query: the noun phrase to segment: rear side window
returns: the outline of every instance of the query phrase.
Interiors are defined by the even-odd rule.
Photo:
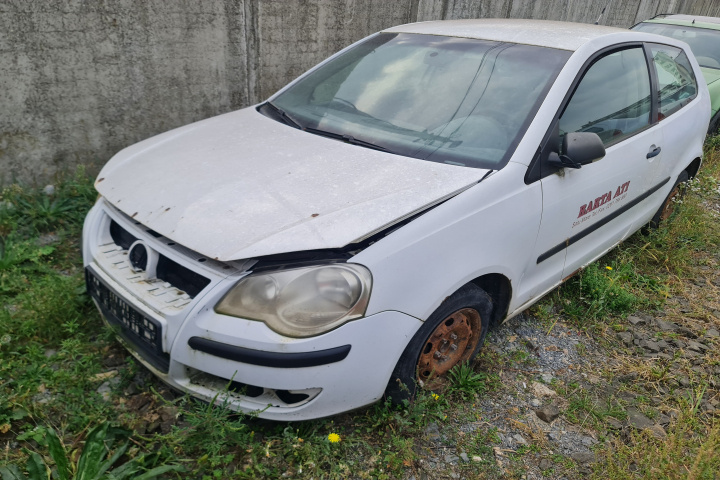
[[[617,142],[650,125],[651,102],[650,97],[650,78],[644,52],[640,46],[611,53],[602,57],[591,65],[584,75],[560,118],[559,125],[561,136],[571,132],[592,132],[598,134],[606,146]]]
[[[678,48],[664,45],[652,44],[650,48],[653,56],[653,63],[657,73],[659,94],[658,117],[660,121],[686,105],[697,96],[698,85],[688,59],[684,52]]]

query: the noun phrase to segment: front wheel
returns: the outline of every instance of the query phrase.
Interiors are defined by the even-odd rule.
[[[659,227],[660,223],[667,221],[674,213],[677,202],[683,198],[685,193],[684,183],[688,181],[689,177],[687,171],[682,171],[678,177],[671,191],[659,209],[650,221],[650,227],[654,229]]]
[[[489,295],[474,284],[468,284],[446,299],[426,321],[406,347],[393,372],[384,395],[396,403],[414,398],[418,384],[432,388],[437,381],[442,381],[444,375],[456,365],[472,359],[479,351],[484,341],[489,325],[489,321],[492,310],[492,301]]]

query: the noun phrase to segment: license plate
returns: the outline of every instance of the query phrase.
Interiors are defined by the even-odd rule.
[[[121,297],[116,294],[90,271],[86,268],[86,284],[89,295],[96,300],[103,315],[110,324],[120,328],[120,336],[138,348],[145,358],[154,364],[161,360],[160,365],[155,365],[166,371],[166,355],[162,350],[162,326],[155,320],[147,317],[134,308]]]

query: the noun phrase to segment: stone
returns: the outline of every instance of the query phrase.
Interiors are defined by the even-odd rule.
[[[481,456],[475,455],[473,456],[472,457],[472,461],[475,462],[482,462],[483,460],[483,458]]]
[[[460,458],[459,456],[455,455],[445,455],[444,459],[445,463],[452,464],[457,464]]]
[[[648,340],[646,340],[641,342],[640,346],[651,352],[656,353],[660,352],[660,347],[656,342]]]
[[[688,340],[687,344],[687,348],[694,351],[699,352],[703,352],[709,350],[709,347],[699,342],[698,342],[692,340]]]
[[[663,414],[659,414],[655,420],[659,425],[666,426],[670,423],[671,420],[669,416]]]
[[[538,410],[536,410],[536,414],[539,418],[547,423],[552,423],[560,414],[560,410],[554,404],[550,404]]]
[[[655,324],[661,331],[668,332],[674,332],[678,330],[679,326],[673,323],[658,319],[655,319]]]
[[[425,434],[430,441],[435,442],[439,441],[440,439],[440,432],[437,423],[431,423],[426,427],[425,432]]]
[[[533,391],[537,397],[550,396],[556,396],[557,394],[556,392],[545,385],[541,383],[537,382],[532,382],[531,387]]]
[[[460,459],[465,463],[469,463],[470,460],[467,454],[468,453],[462,452],[459,455]]]
[[[587,464],[591,463],[595,461],[595,454],[590,452],[574,452],[569,456],[579,464]]]
[[[643,325],[647,322],[645,320],[639,317],[632,315],[628,317],[628,322],[632,324],[634,326]]]
[[[606,417],[606,423],[608,424],[609,428],[616,430],[621,430],[623,426],[621,422],[615,418],[613,417]]]
[[[619,332],[618,331],[617,336],[626,346],[631,346],[633,343],[633,337],[632,333],[628,332]]]
[[[514,440],[521,445],[527,445],[527,442],[520,434],[516,434],[512,436]]]
[[[652,428],[655,424],[638,410],[634,408],[627,408],[628,424],[638,429],[647,429]]]
[[[649,428],[649,430],[653,436],[659,439],[663,439],[667,437],[667,434],[662,426],[658,425],[654,425]]]
[[[55,349],[47,349],[46,351],[45,349],[44,355],[46,358],[50,358],[56,355],[57,354],[57,350]]]
[[[53,185],[46,185],[43,189],[43,193],[48,196],[50,196],[54,195],[55,191],[55,186]]]
[[[541,403],[538,399],[534,398],[529,402],[532,407],[536,408],[540,407]]]
[[[546,458],[544,458],[540,460],[539,464],[539,468],[542,470],[547,470],[553,467],[553,462]]]
[[[711,338],[716,338],[720,337],[720,332],[717,331],[719,330],[714,329],[710,329],[706,331],[705,336]]]
[[[553,375],[552,375],[548,373],[542,373],[541,376],[542,381],[547,384],[550,384],[554,379]]]

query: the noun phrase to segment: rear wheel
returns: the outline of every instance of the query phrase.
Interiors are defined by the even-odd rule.
[[[684,184],[688,181],[689,177],[687,171],[682,171],[678,177],[671,191],[659,209],[655,214],[650,222],[650,228],[657,228],[661,223],[666,221],[674,214],[677,203],[680,200],[684,197],[685,191]]]
[[[444,375],[456,365],[472,359],[479,351],[487,333],[492,306],[492,300],[488,294],[473,284],[468,284],[446,299],[423,325],[407,346],[393,372],[385,393],[395,404],[413,398],[419,384],[431,389],[439,388],[444,384]]]

